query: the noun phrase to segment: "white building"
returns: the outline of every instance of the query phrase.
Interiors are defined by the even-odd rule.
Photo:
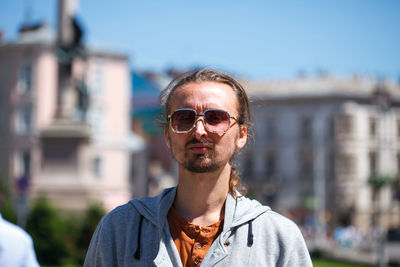
[[[374,212],[379,218],[379,225],[385,228],[400,224],[400,210],[399,201],[394,199],[395,186],[386,185],[378,192],[377,201],[373,201],[372,190],[368,180],[375,175],[386,176],[397,179],[400,172],[400,87],[394,84],[382,83],[378,84],[376,80],[355,77],[351,79],[338,79],[326,76],[313,79],[305,78],[292,81],[268,82],[243,82],[251,99],[255,125],[255,139],[240,156],[240,167],[245,182],[249,185],[250,193],[282,212],[287,212],[299,207],[315,211],[323,224],[335,226],[345,219],[362,230],[369,230]]]

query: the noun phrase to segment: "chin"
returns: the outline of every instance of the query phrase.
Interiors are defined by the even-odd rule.
[[[209,173],[214,172],[219,169],[219,167],[209,166],[191,166],[187,168],[186,169],[193,173]]]
[[[193,160],[189,160],[183,163],[183,167],[191,172],[196,173],[205,173],[214,172],[221,168],[221,166],[220,162],[218,162],[212,159],[206,157],[206,155],[202,155]]]

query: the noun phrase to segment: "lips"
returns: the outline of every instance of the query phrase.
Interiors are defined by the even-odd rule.
[[[192,144],[187,147],[194,153],[197,154],[203,154],[207,152],[211,149],[211,147],[200,143],[196,144]]]

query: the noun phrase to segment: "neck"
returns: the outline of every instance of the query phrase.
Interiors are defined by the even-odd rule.
[[[229,183],[231,168],[232,167],[228,164],[221,169],[215,172],[209,173],[193,173],[188,171],[181,166],[179,168],[179,181],[176,198],[175,197],[174,207],[178,213],[191,223],[201,226],[207,226],[218,222],[223,214],[223,208],[229,189]]]

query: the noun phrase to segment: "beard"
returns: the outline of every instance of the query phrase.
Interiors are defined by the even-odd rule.
[[[185,159],[182,163],[183,167],[191,172],[196,173],[202,173],[213,172],[221,168],[223,164],[222,163],[215,160],[215,152],[213,151],[210,153],[201,154],[193,155],[189,156],[188,153],[185,153]]]
[[[178,161],[173,152],[172,154],[175,159],[181,165],[186,169],[191,172],[196,173],[204,173],[213,172],[223,167],[224,163],[222,160],[218,161],[215,149],[215,145],[209,142],[204,138],[198,140],[194,138],[186,142],[185,148],[192,144],[196,144],[201,143],[205,145],[211,146],[210,150],[203,154],[194,154],[190,153],[186,148],[184,154],[184,159],[180,162]]]

